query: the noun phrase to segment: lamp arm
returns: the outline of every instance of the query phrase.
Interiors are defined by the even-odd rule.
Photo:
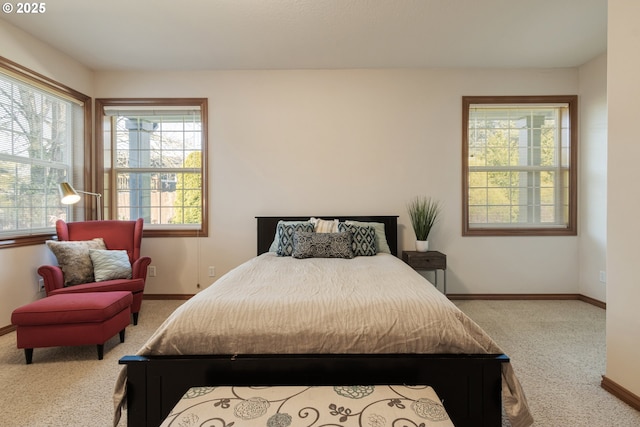
[[[83,191],[79,190],[74,190],[78,193],[80,193],[95,196],[99,198],[103,197],[102,196],[101,194],[97,193]]]
[[[78,193],[94,196],[96,197],[97,221],[98,220],[102,220],[102,210],[101,201],[102,195],[98,193],[82,191],[80,190],[74,190]]]

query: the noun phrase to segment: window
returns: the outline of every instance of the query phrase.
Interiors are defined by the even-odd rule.
[[[576,167],[577,159],[577,96],[536,96],[532,97],[463,97],[463,235],[576,235],[577,183]]]
[[[58,187],[60,182],[67,181],[79,189],[85,189],[85,161],[84,142],[90,140],[90,98],[72,90],[4,58],[0,58],[0,248],[40,243],[55,233],[55,220],[60,219],[70,220],[72,215],[83,217],[83,211],[61,204]]]
[[[123,220],[130,220],[141,218],[145,219],[145,236],[207,236],[206,185],[206,139],[207,99],[96,99],[97,123],[101,124],[98,134],[98,150],[103,153],[105,208],[109,218]]]

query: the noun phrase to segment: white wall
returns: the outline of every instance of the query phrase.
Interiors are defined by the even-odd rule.
[[[640,3],[636,0],[608,0],[608,7],[608,124],[608,183],[607,190],[608,200],[607,267],[608,273],[607,296],[607,354],[606,377],[640,397],[640,370],[638,366],[640,352],[638,303],[640,299],[640,277],[638,273],[638,264],[640,257],[640,222],[637,217],[640,206],[637,185],[638,160],[640,156],[637,125],[640,114],[640,81],[637,76],[640,65],[640,31],[638,31],[637,18],[640,14]]]
[[[3,20],[0,20],[0,55],[86,95],[92,96],[94,75],[92,71],[72,58],[46,44]]]
[[[0,55],[70,87],[92,97],[93,83],[93,72],[79,63],[19,30],[0,19]],[[39,245],[9,249],[0,249],[0,328],[9,325],[11,312],[19,306],[37,299],[42,296],[37,291],[37,284],[38,276],[36,270],[38,266],[55,260],[44,245]]]
[[[606,284],[600,281],[600,271],[606,272],[606,264],[607,158],[607,97],[606,93],[607,77],[607,55],[603,54],[579,68],[579,114],[580,132],[579,155],[579,217],[578,221],[579,231],[579,293],[603,302],[606,302]]]
[[[196,239],[147,239],[142,247],[157,267],[158,277],[148,280],[148,293],[195,293],[195,283],[209,284],[205,269],[212,264],[220,275],[255,254],[255,215],[400,214],[400,248],[412,249],[414,239],[405,210],[406,203],[416,195],[426,194],[444,201],[444,216],[430,237],[431,246],[448,254],[448,291],[454,293],[576,293],[578,289],[578,249],[576,237],[461,237],[461,95],[512,94],[578,94],[578,69],[546,70],[356,70],[178,72],[97,72],[95,97],[209,97],[210,190],[210,237],[200,239],[200,271],[193,268],[197,251]]]

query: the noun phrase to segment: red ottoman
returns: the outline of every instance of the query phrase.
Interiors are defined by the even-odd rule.
[[[108,292],[76,293],[53,295],[18,308],[12,312],[11,323],[17,326],[17,347],[25,349],[26,364],[31,364],[34,348],[41,347],[84,345],[96,344],[98,351],[98,359],[102,361],[105,341],[120,333],[120,342],[124,342],[125,328],[130,322],[131,305],[133,300],[131,292],[125,291]]]

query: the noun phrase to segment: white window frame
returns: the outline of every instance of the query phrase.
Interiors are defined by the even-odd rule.
[[[576,95],[559,96],[463,96],[462,143],[462,172],[463,236],[551,235],[577,235],[577,156],[578,143],[577,134],[578,100]],[[566,117],[562,117],[562,128],[557,130],[558,141],[565,141],[555,148],[559,151],[554,153],[557,164],[542,166],[537,164],[517,165],[474,165],[470,160],[474,150],[474,132],[483,132],[485,129],[473,129],[471,109],[505,110],[519,106],[533,109],[540,107],[552,109],[556,106],[566,106],[567,110]],[[474,217],[471,210],[481,210],[483,206],[488,207],[494,205],[472,205],[472,191],[478,191],[478,187],[471,187],[470,178],[474,172],[499,173],[508,172],[538,176],[542,173],[555,174],[554,187],[544,188],[534,180],[528,180],[527,185],[533,197],[538,199],[543,191],[553,191],[554,202],[545,207],[553,210],[555,222],[541,219],[535,208],[526,214],[527,221],[501,222],[491,222],[490,216],[483,222],[471,222]],[[504,209],[517,205],[512,200]],[[491,184],[487,182],[487,191],[491,190]],[[512,184],[514,189],[521,188]]]
[[[0,227],[0,248],[40,244],[55,235],[55,223],[57,219],[71,220],[91,217],[91,201],[70,206],[61,204],[58,186],[60,181],[68,181],[78,189],[91,190],[83,183],[90,182],[90,159],[85,148],[86,142],[91,140],[91,98],[38,73],[0,56],[0,76],[8,87],[26,89],[34,94],[35,105],[45,98],[68,106],[62,128],[65,132],[62,137],[57,136],[57,142],[64,141],[60,149],[62,156],[52,159],[25,156],[8,147],[18,147],[19,141],[15,139],[24,137],[24,126],[20,126],[11,116],[19,118],[20,114],[12,105],[10,112],[7,103],[0,110],[0,120],[4,149],[0,153],[0,159],[7,164],[14,164],[13,171],[26,170],[33,166],[57,171],[57,173],[47,172],[44,183],[32,183],[29,194],[25,194],[17,188],[11,188],[5,181],[4,196],[8,198],[14,197],[17,201],[9,209],[16,209],[16,203],[33,203],[30,208],[45,211],[35,214],[30,220],[28,227],[23,226],[27,222],[10,227]],[[36,106],[43,119],[38,130],[30,129],[38,134],[43,147],[55,137],[46,130],[51,128],[49,122],[54,118]],[[7,176],[8,182],[18,182]],[[16,176],[17,172],[11,172]]]

